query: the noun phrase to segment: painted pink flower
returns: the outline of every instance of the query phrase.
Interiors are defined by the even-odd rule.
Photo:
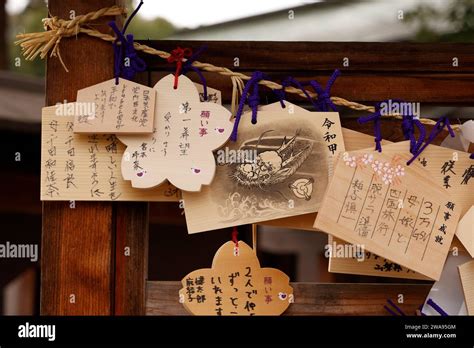
[[[372,168],[377,175],[381,175],[382,173],[383,165],[384,167],[383,163],[377,160],[375,160],[372,164]]]
[[[366,165],[373,162],[373,155],[371,154],[364,154],[363,159],[362,157],[362,162]]]
[[[346,157],[344,161],[345,161],[345,164],[351,167],[355,167],[356,165],[356,157],[354,156],[350,156]]]
[[[399,165],[395,168],[395,175],[398,176],[403,176],[405,175],[405,171],[403,166]]]

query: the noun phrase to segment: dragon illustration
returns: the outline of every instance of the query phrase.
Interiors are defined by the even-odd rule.
[[[258,147],[265,134],[274,130],[268,130],[261,134],[255,146],[258,154],[255,161],[248,163],[244,163],[237,165],[232,175],[238,184],[249,188],[256,187],[263,189],[266,187],[283,182],[296,172],[311,152],[313,144],[306,140],[302,146],[297,140],[300,131],[296,131],[295,135],[288,140],[285,135],[280,146],[275,150],[263,151],[258,153]]]

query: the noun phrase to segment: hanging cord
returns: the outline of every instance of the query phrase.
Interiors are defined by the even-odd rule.
[[[126,22],[122,31],[119,30],[115,21],[110,21],[109,25],[117,36],[113,43],[114,53],[114,70],[115,82],[117,85],[120,77],[122,77],[128,80],[132,80],[137,72],[142,72],[146,70],[146,64],[137,54],[134,47],[134,38],[132,34],[128,34],[125,36],[126,31],[133,18],[138,12],[143,4],[142,0],[137,7],[129,17]],[[126,59],[128,59],[128,63],[124,64]]]
[[[309,85],[314,89],[317,94],[316,103],[316,108],[318,111],[327,112],[331,110],[334,111],[338,111],[335,105],[331,99],[331,89],[336,80],[339,75],[340,77],[340,72],[337,68],[331,76],[327,83],[325,88],[323,89],[319,83],[314,80],[309,81]]]
[[[208,100],[207,87],[206,79],[205,78],[201,71],[193,65],[193,63],[199,56],[203,51],[207,49],[207,45],[203,45],[188,58],[182,66],[181,73],[181,74],[185,75],[190,70],[194,70],[192,71],[196,72],[200,79],[203,86],[203,92],[204,100],[206,101]]]
[[[293,77],[289,76],[281,82],[282,88],[280,89],[273,89],[273,91],[279,99],[282,108],[286,107],[284,103],[286,99],[286,88],[293,85],[294,86],[302,91],[303,95],[312,103],[316,110],[318,110],[318,106],[317,102],[313,99],[305,89],[302,83],[301,83]]]
[[[252,117],[251,121],[253,125],[257,123],[257,116],[259,101],[260,101],[259,94],[259,82],[264,79],[268,79],[265,74],[259,71],[255,71],[252,76],[243,89],[237,112],[235,118],[234,125],[230,139],[235,142],[237,139],[238,126],[242,115],[245,102],[247,102],[252,111]],[[251,94],[250,92],[250,88],[253,88]]]
[[[400,315],[401,316],[406,316],[406,315],[391,299],[387,299],[387,303],[395,309]],[[388,312],[394,316],[398,316],[398,314],[394,312],[391,308],[386,305],[384,305],[384,307]]]
[[[381,130],[381,114],[380,103],[378,103],[375,107],[375,112],[370,115],[363,117],[358,118],[358,123],[360,124],[364,124],[370,122],[374,122],[375,144],[376,142],[375,150],[379,152],[382,152],[381,141],[382,141]]]
[[[174,77],[174,84],[173,88],[176,89],[178,88],[178,82],[179,76],[181,73],[183,65],[183,59],[186,58],[190,58],[192,55],[192,50],[189,48],[185,48],[177,47],[176,49],[172,50],[170,55],[167,59],[168,63],[176,63],[176,68]]]
[[[236,226],[233,227],[232,236],[232,240],[235,244],[236,249],[237,248],[239,247],[238,242],[238,231]]]
[[[428,306],[429,305],[437,312],[442,316],[449,316],[443,309],[430,298],[429,298],[427,302]]]
[[[455,134],[453,130],[450,125],[449,119],[445,116],[442,116],[438,121],[430,133],[430,134],[427,140],[422,147],[420,147],[416,153],[414,155],[407,163],[407,165],[410,165],[424,150],[444,129],[446,127],[451,137],[455,137]]]
[[[406,140],[410,140],[410,152],[415,155],[416,153],[424,142],[426,135],[426,131],[424,125],[416,118],[412,115],[403,115],[402,124],[402,129],[404,136]],[[415,127],[417,128],[420,134],[417,140],[415,134]]]

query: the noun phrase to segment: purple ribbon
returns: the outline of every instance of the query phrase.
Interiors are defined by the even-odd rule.
[[[114,50],[114,76],[116,80],[117,85],[120,76],[128,80],[132,80],[137,72],[142,72],[146,70],[146,64],[137,54],[134,48],[134,38],[132,34],[125,35],[126,29],[143,4],[142,0],[134,11],[128,18],[122,31],[119,30],[114,20],[108,23],[116,35],[116,39],[113,44]],[[124,60],[128,58],[129,65],[124,65]],[[119,40],[121,44],[118,44]]]
[[[387,299],[387,303],[391,305],[401,316],[406,316],[406,315],[391,299]],[[384,305],[384,308],[390,313],[395,316],[399,316],[393,310],[386,305]]]
[[[317,81],[312,80],[308,82],[318,95],[316,101],[316,110],[326,112],[331,110],[337,111],[336,105],[332,102],[330,94],[331,89],[335,81],[340,74],[340,70],[336,69],[331,76],[327,83],[325,88],[323,89]]]
[[[311,97],[305,89],[302,83],[290,76],[288,77],[282,81],[282,88],[280,89],[273,89],[273,91],[278,98],[283,109],[284,108],[285,108],[284,100],[286,100],[286,94],[285,89],[290,86],[292,85],[300,89],[304,93],[306,97],[313,105],[316,109],[318,109],[318,105],[315,100]]]
[[[470,156],[470,159],[474,159],[474,154],[473,152]]]
[[[261,80],[268,79],[267,75],[259,71],[255,71],[247,82],[243,90],[238,109],[236,115],[233,128],[231,135],[231,140],[235,142],[237,139],[238,127],[242,114],[245,103],[247,102],[252,111],[252,124],[257,124],[257,116],[259,101],[259,92],[258,87]],[[252,92],[250,93],[251,88]]]
[[[426,136],[426,131],[424,125],[416,118],[412,115],[402,115],[402,129],[405,139],[410,140],[410,151],[413,155],[418,151],[424,140]],[[415,134],[415,127],[419,129],[420,135],[417,141]]]
[[[181,70],[181,74],[185,75],[190,69],[197,73],[200,79],[203,86],[204,101],[208,101],[207,86],[206,80],[202,73],[199,69],[192,65],[195,60],[196,60],[203,51],[207,49],[207,45],[203,45],[195,52],[189,57],[183,65]]]
[[[375,107],[375,111],[373,114],[363,117],[359,117],[358,122],[360,124],[362,124],[370,122],[374,122],[375,143],[376,143],[375,149],[379,152],[383,151],[382,150],[381,143],[382,138],[381,133],[381,115],[380,104],[382,103],[378,103]]]
[[[398,314],[397,314],[391,309],[386,305],[384,305],[384,309],[385,309],[393,316],[398,316]]]
[[[410,165],[424,150],[443,130],[446,126],[451,137],[455,137],[455,134],[450,125],[449,119],[445,116],[444,116],[439,119],[434,127],[430,133],[430,134],[427,140],[423,146],[419,148],[417,152],[414,155],[407,163],[407,165]]]
[[[411,114],[402,114],[402,129],[404,136],[406,140],[410,140],[410,153],[415,154],[423,143],[425,139],[426,135],[426,131],[424,125],[420,122],[418,118]],[[419,138],[416,140],[415,133],[415,127],[417,128],[420,134]],[[404,103],[404,101],[396,99],[390,100],[399,104]]]
[[[438,305],[430,298],[429,298],[427,302],[427,304],[431,306],[434,309],[442,316],[449,316],[448,313],[447,313]]]

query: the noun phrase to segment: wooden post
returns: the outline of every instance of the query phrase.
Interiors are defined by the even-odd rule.
[[[148,269],[148,228],[149,224],[148,217],[148,203],[138,202],[129,202],[125,203],[118,203],[116,214],[116,238],[115,277],[115,315],[145,315],[145,300],[146,284]]]
[[[146,272],[146,245],[148,222],[148,203],[74,202],[43,202],[42,266],[41,287],[41,315],[93,315],[138,314],[144,313],[144,292]],[[70,72],[66,72],[56,58],[48,59],[46,81],[46,105],[52,105],[64,101],[71,102],[76,100],[77,90],[103,81],[113,77],[113,50],[109,43],[80,34],[77,38],[63,38],[60,47],[62,57]],[[49,13],[60,18],[68,18],[72,15],[79,15],[117,4],[121,4],[121,0],[103,0],[99,2],[71,0],[49,0]],[[93,26],[102,31],[110,31],[106,23],[115,18],[101,18],[98,26]],[[126,246],[130,246],[130,257],[123,254]],[[116,261],[116,247],[119,253]]]

